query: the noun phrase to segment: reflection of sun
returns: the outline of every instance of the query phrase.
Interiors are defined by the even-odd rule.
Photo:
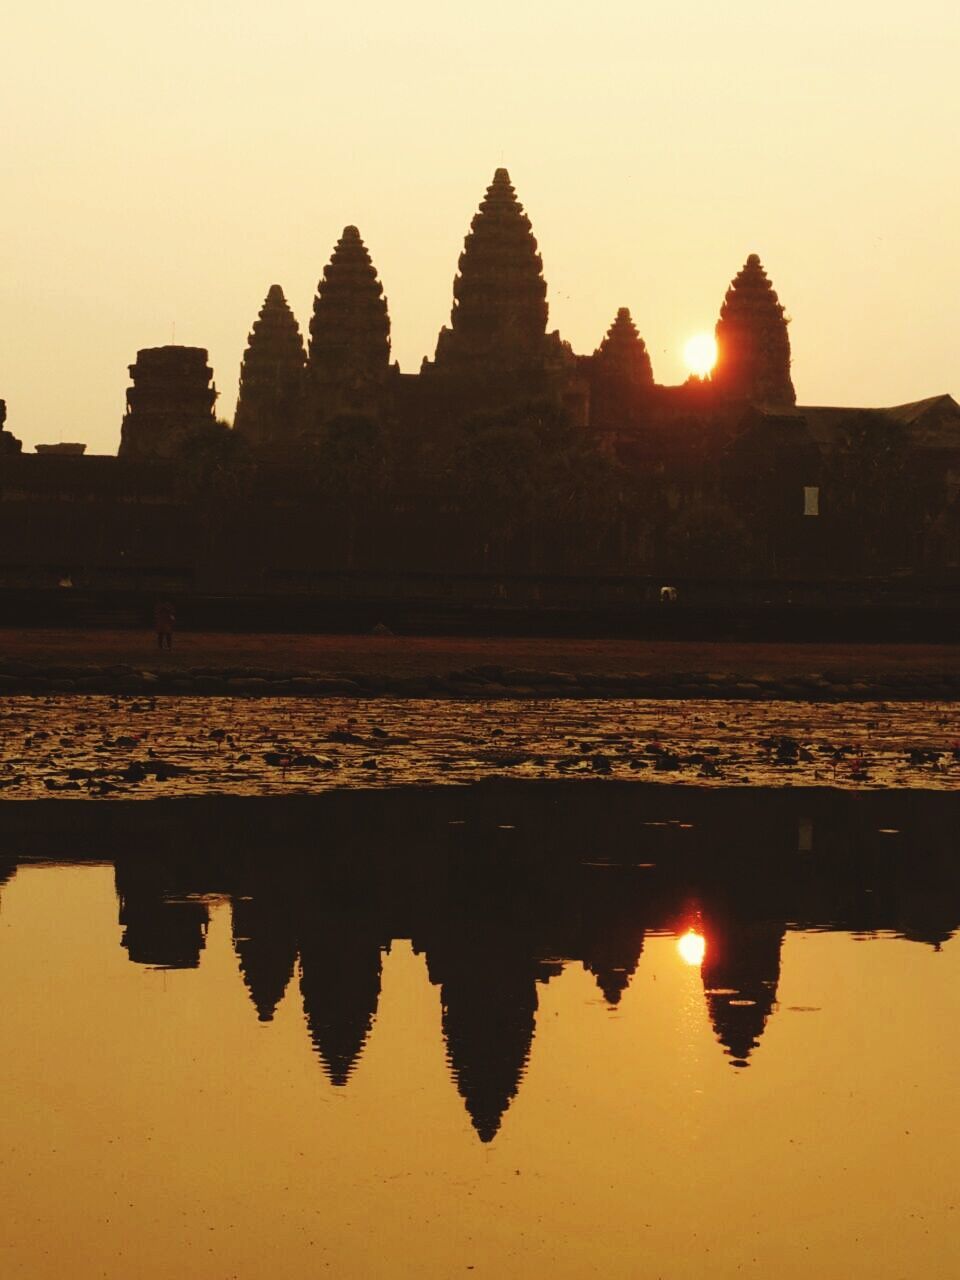
[[[706,949],[706,941],[703,935],[697,933],[691,928],[677,940],[677,951],[684,962],[693,967],[701,966],[704,958]]]
[[[700,333],[689,338],[684,347],[684,360],[689,370],[697,377],[704,378],[712,371],[717,359],[717,346],[715,338],[707,333]]]

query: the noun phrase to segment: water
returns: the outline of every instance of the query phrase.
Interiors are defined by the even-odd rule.
[[[601,783],[569,793],[527,789],[385,798],[373,814],[366,799],[234,809],[223,800],[157,823],[149,806],[87,806],[91,824],[70,838],[40,814],[29,830],[0,844],[0,1031],[5,1103],[0,1148],[3,1277],[436,1277],[955,1276],[960,1230],[955,1031],[960,1010],[960,867],[956,860],[952,797],[788,793],[619,791]]]

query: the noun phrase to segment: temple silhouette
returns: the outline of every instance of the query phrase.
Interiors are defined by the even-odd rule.
[[[131,365],[118,457],[85,456],[82,445],[57,445],[28,456],[0,421],[0,588],[41,590],[63,583],[104,596],[117,593],[390,599],[540,606],[545,602],[589,606],[650,603],[664,579],[684,583],[684,598],[710,603],[712,582],[748,601],[878,600],[894,588],[914,602],[939,598],[960,571],[960,406],[947,394],[889,408],[830,408],[797,404],[786,311],[756,253],[733,273],[716,320],[717,362],[711,374],[673,387],[659,383],[634,310],[621,305],[592,354],[578,354],[549,324],[547,283],[535,235],[506,169],[497,169],[467,232],[454,279],[451,315],[419,372],[403,373],[391,358],[389,306],[375,263],[357,227],[346,226],[321,274],[308,323],[298,324],[280,284],[271,285],[248,333],[233,424],[217,419],[214,374],[204,349],[178,346],[142,349]]]
[[[388,922],[378,908],[376,888],[345,909],[338,885],[308,872],[299,882],[265,873],[231,893],[220,879],[219,895],[229,898],[238,968],[259,1022],[270,1022],[280,1001],[298,980],[305,1028],[325,1076],[334,1087],[347,1085],[360,1060],[377,1015],[383,958],[394,938],[408,937],[426,960],[429,979],[440,991],[442,1033],[451,1077],[480,1141],[492,1142],[521,1085],[535,1038],[540,986],[558,976],[569,963],[578,963],[596,978],[598,991],[611,1009],[618,1005],[639,963],[647,919],[655,932],[668,931],[683,914],[679,893],[670,900],[663,916],[651,915],[650,903],[625,886],[623,875],[601,887],[589,875],[576,877],[588,904],[570,901],[571,882],[550,910],[519,913],[506,901],[471,912],[460,895],[436,892],[427,911],[401,912]],[[737,921],[714,919],[706,926],[707,956],[702,970],[706,1007],[718,1041],[737,1067],[746,1065],[775,1006],[781,945],[787,925],[754,918],[745,910]],[[200,964],[209,916],[208,903],[187,898],[182,870],[159,869],[131,860],[118,862],[116,878],[123,946],[132,962],[156,968],[191,969]],[[194,893],[211,894],[214,883],[193,879]],[[508,885],[529,903],[522,883]]]
[[[795,404],[786,316],[756,254],[750,256],[727,290],[716,328],[718,359],[712,378],[673,389],[656,385],[649,355],[626,306],[620,309],[593,356],[577,356],[557,331],[548,332],[547,286],[535,236],[506,170],[498,168],[466,236],[454,283],[450,323],[440,331],[433,360],[425,359],[419,373],[404,375],[390,360],[390,318],[382,284],[357,227],[346,226],[320,279],[310,320],[308,348],[279,283],[271,286],[250,332],[240,371],[238,405],[232,430],[248,456],[266,462],[310,458],[310,448],[332,427],[355,431],[391,425],[423,435],[436,420],[451,426],[485,413],[517,416],[535,409],[597,433],[597,441],[609,450],[631,442],[622,433],[689,413],[725,415],[732,405],[784,409]],[[204,445],[217,426],[212,372],[201,349],[169,347],[140,351],[131,372],[120,457],[173,459]]]
[[[515,890],[529,903],[522,883],[496,884],[506,895],[500,905],[466,913],[462,899],[440,890],[411,917],[409,901],[391,921],[378,904],[375,887],[345,911],[337,889],[308,871],[306,883],[323,897],[303,896],[296,916],[286,907],[305,887],[280,875],[261,875],[257,889],[239,898],[230,893],[238,967],[258,1019],[268,1022],[298,972],[306,1031],[326,1077],[336,1087],[347,1086],[375,1024],[383,958],[394,938],[409,938],[425,956],[430,981],[439,989],[448,1068],[479,1140],[492,1142],[521,1086],[535,1038],[539,988],[574,963],[592,974],[608,1007],[617,1007],[640,962],[645,933],[679,932],[688,911],[682,877],[642,892],[628,870],[615,874],[580,869],[546,910],[516,912],[508,895]],[[706,1012],[720,1047],[735,1068],[747,1068],[776,1009],[783,942],[790,927],[782,909],[756,895],[754,886],[735,879],[732,885],[701,888],[700,922],[706,946],[701,972]],[[166,898],[162,880],[140,864],[136,874],[142,882],[134,893],[128,873],[117,879],[124,944],[133,962],[158,967],[192,968],[199,964],[207,918],[206,904]],[[869,891],[855,894],[862,907],[844,899],[846,888],[837,881],[806,927],[843,928],[866,935],[889,930],[937,948],[960,927],[960,899],[955,882],[940,903],[938,924],[922,930],[912,921],[908,886],[903,884],[865,929],[862,909],[871,909]]]
[[[249,994],[251,1018],[269,1025],[284,998],[301,1005],[304,1033],[331,1088],[347,1089],[376,1030],[384,957],[396,940],[408,940],[437,990],[449,1075],[479,1140],[493,1142],[519,1093],[535,1045],[542,989],[573,965],[593,977],[599,999],[613,1012],[625,1003],[649,938],[698,931],[706,946],[700,969],[704,1009],[720,1052],[735,1070],[761,1064],[764,1033],[777,1014],[784,940],[795,930],[842,930],[860,938],[889,933],[937,951],[960,927],[960,882],[952,843],[954,795],[777,792],[671,794],[597,786],[560,805],[535,787],[466,794],[339,796],[319,805],[269,801],[269,808],[194,805],[187,820],[133,805],[136,833],[90,802],[90,832],[74,839],[75,859],[113,860],[122,945],[133,964],[190,971],[203,963],[211,910],[229,906],[238,978]],[[34,818],[9,845],[47,861],[67,829]],[[0,863],[0,884],[14,876],[19,860],[8,855]]]

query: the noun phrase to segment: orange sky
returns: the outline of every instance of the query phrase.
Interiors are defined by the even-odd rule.
[[[427,0],[322,6],[302,0],[170,1],[161,8],[98,0],[79,6],[36,0],[5,14],[0,110],[6,126],[0,202],[0,396],[8,400],[8,424],[25,442],[83,439],[95,453],[116,449],[129,365],[138,348],[176,341],[208,347],[221,395],[219,412],[231,416],[245,337],[271,282],[281,283],[305,328],[316,281],[344,224],[360,226],[390,298],[395,358],[414,372],[448,316],[457,257],[470,219],[497,164],[506,163],[541,241],[551,321],[580,353],[593,351],[619,305],[630,305],[662,382],[680,381],[685,338],[713,325],[726,286],[750,251],[759,252],[793,320],[794,377],[802,403],[886,404],[960,389],[955,371],[960,309],[958,138],[960,103],[954,80],[960,9],[953,1],[815,0],[789,6],[757,0],[582,4],[489,0],[482,6]]]

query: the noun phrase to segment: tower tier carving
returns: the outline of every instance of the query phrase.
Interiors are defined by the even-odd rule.
[[[495,174],[466,237],[453,287],[454,299],[450,326],[440,331],[436,352],[436,369],[456,373],[482,372],[488,369],[508,371],[541,366],[548,353],[546,285],[542,270],[542,262],[529,220],[515,194],[507,169],[499,168]]]
[[[346,226],[320,281],[310,324],[310,340],[307,370],[311,425],[315,425],[343,413],[368,413],[375,408],[390,367],[390,324],[386,298],[367,249],[356,226]]]
[[[306,354],[299,327],[280,286],[273,284],[250,333],[241,368],[239,394],[234,426],[247,445],[256,453],[270,453],[295,443],[301,429]]]
[[[716,328],[718,356],[713,376],[713,383],[727,395],[756,404],[774,406],[795,404],[796,396],[790,374],[790,344],[784,311],[757,255],[751,254],[727,291]]]
[[[133,385],[127,389],[127,408],[122,427],[120,455],[132,458],[173,458],[188,448],[191,437],[201,437],[207,429],[215,426],[214,407],[218,393],[211,383],[212,374],[206,349],[179,346],[138,350],[136,363],[128,367]]]

